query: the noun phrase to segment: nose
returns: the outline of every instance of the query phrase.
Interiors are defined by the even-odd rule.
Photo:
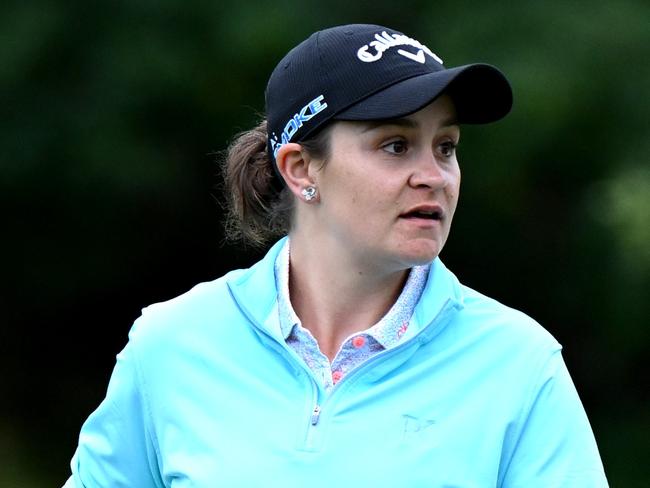
[[[428,152],[420,156],[409,179],[409,184],[415,188],[423,188],[440,189],[445,187],[448,183],[447,173],[443,168],[432,152]]]

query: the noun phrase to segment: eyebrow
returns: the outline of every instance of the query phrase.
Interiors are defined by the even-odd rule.
[[[365,126],[361,132],[364,133],[378,128],[382,126],[395,126],[413,129],[418,127],[420,123],[410,118],[405,117],[401,118],[381,119],[378,120],[362,121]],[[458,125],[457,117],[450,117],[442,121],[441,127],[449,127]]]

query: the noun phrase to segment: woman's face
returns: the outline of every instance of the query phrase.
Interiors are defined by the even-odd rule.
[[[331,128],[330,153],[325,166],[312,172],[319,191],[317,215],[322,241],[342,246],[353,258],[372,266],[380,266],[393,271],[429,262],[439,254],[447,239],[458,198],[461,177],[455,149],[459,139],[459,128],[455,122],[455,110],[449,96],[442,96],[418,112],[403,118],[378,122],[338,122]]]

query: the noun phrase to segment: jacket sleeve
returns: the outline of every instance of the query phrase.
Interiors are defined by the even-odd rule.
[[[528,413],[523,420],[523,424],[501,484],[502,488],[569,488],[573,487],[590,488],[602,488],[608,486],[595,440],[584,409],[559,350],[551,356],[544,370],[537,387],[532,396],[532,401]]]
[[[130,342],[117,357],[117,361],[110,380],[106,397],[95,412],[91,414],[82,427],[79,439],[79,444],[71,462],[72,475],[63,488],[135,487],[144,488],[160,488],[164,486],[159,474],[156,446],[142,394],[138,386],[137,367],[134,355],[133,346]]]

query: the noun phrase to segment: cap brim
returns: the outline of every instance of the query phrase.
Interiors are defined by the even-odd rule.
[[[415,112],[429,104],[443,92],[451,96],[457,112],[458,123],[471,124],[482,124],[492,122],[502,118],[511,110],[513,99],[511,87],[504,75],[495,67],[485,64],[472,64],[417,76],[403,80],[369,96],[336,114],[334,118],[340,120],[376,120],[402,117]]]

